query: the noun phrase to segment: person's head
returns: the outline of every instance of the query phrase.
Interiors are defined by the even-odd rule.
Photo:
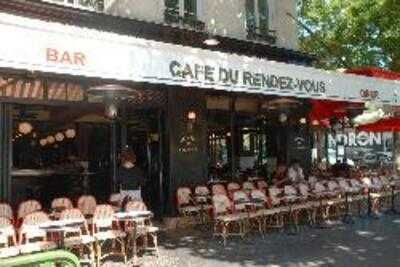
[[[293,161],[292,159],[291,166],[291,167],[295,168],[299,168],[300,166],[300,164],[299,160],[295,159]]]
[[[127,149],[122,151],[120,156],[121,164],[122,165],[127,168],[131,168],[135,166],[136,160],[136,156],[133,151]]]

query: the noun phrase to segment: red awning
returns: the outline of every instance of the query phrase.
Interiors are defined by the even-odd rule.
[[[391,118],[383,119],[375,123],[368,124],[357,127],[357,130],[361,131],[374,132],[400,132],[400,117],[393,117]]]
[[[400,80],[400,73],[385,70],[374,67],[366,67],[364,68],[349,69],[344,72],[359,75],[371,77],[380,78],[390,80]]]
[[[309,121],[313,123],[318,120],[318,124],[321,125],[328,126],[326,122],[327,121],[334,118],[339,119],[343,118],[347,116],[350,116],[349,111],[352,109],[359,109],[363,107],[363,103],[354,103],[342,101],[317,100],[316,100],[310,100],[311,106],[312,104],[312,109],[309,115]]]

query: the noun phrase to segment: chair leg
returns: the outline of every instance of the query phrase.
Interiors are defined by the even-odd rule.
[[[127,254],[124,240],[121,238],[120,240],[121,252],[123,256],[124,262],[125,265],[127,262]]]
[[[153,240],[153,244],[156,252],[156,256],[159,257],[158,241],[158,237],[156,233],[151,235]]]
[[[224,246],[226,246],[226,239],[227,235],[226,237],[227,233],[227,227],[226,223],[223,223],[222,226],[222,234]]]
[[[264,238],[263,225],[263,219],[262,217],[258,217],[257,220],[258,224],[258,228],[260,235],[261,233],[262,238]]]
[[[95,263],[96,265],[96,258],[95,253],[94,244],[91,244],[87,246],[87,247],[89,251],[89,257],[91,264],[92,267]]]
[[[101,247],[98,241],[96,241],[95,244],[96,250],[95,248],[96,252],[96,263],[97,267],[100,267],[101,265],[101,258],[102,256]]]

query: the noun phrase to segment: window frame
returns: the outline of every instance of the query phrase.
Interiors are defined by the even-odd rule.
[[[193,15],[192,20],[188,19],[192,16],[188,14],[187,13],[185,7],[185,1],[187,0],[175,0],[177,1],[178,17],[174,19],[170,20],[165,15],[169,7],[168,6],[167,1],[169,0],[164,0],[165,10],[164,15],[164,19],[167,23],[172,24],[179,24],[179,26],[188,26],[196,30],[198,30],[203,31],[205,28],[205,24],[199,19],[202,15],[203,6],[202,5],[203,1],[195,0],[195,12]]]
[[[271,23],[270,4],[268,0],[245,0],[246,22],[246,28],[248,36],[248,39],[259,40],[263,40],[272,43],[276,43],[276,32],[270,28]],[[266,9],[265,12],[267,28],[260,29],[262,13],[260,11],[260,1],[265,1],[265,7]],[[250,11],[248,8],[248,1],[251,1],[252,7],[254,13],[250,15],[254,16],[254,22],[250,24],[252,24],[254,28],[249,28],[249,15]]]
[[[102,12],[104,11],[104,2],[101,2],[101,5],[95,1],[89,5],[86,6],[80,3],[82,1],[80,0],[40,0],[43,2],[65,6],[79,9],[91,11]]]

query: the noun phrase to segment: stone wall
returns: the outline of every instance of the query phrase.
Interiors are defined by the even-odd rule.
[[[206,25],[206,29],[214,34],[240,39],[246,39],[247,34],[246,29],[246,23],[245,0],[198,0],[198,14],[199,20],[203,21]],[[270,28],[277,32],[277,41],[276,45],[287,48],[293,49],[297,49],[297,30],[296,23],[286,14],[288,12],[296,16],[296,0],[269,0]],[[164,23],[164,15],[165,5],[163,0],[105,0],[105,13],[135,19],[160,23]]]

